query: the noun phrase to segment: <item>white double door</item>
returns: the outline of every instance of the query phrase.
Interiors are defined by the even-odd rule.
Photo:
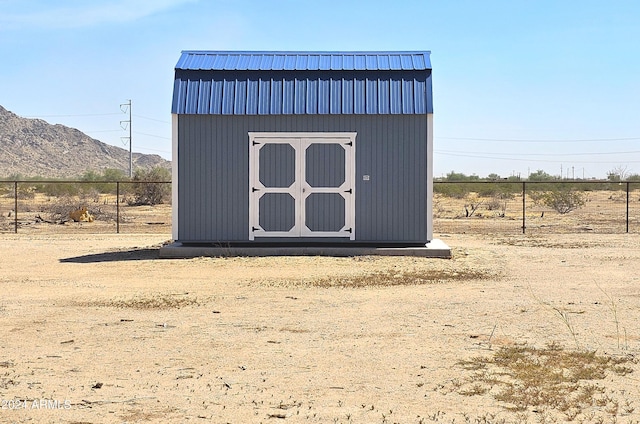
[[[249,133],[249,240],[259,237],[343,237],[355,240],[354,222],[355,210],[355,143],[356,133]]]

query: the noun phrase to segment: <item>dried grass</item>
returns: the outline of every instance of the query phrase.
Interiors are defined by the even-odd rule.
[[[155,294],[138,294],[131,297],[89,301],[77,304],[78,306],[93,307],[105,307],[125,309],[155,310],[178,309],[189,306],[200,306],[207,302],[187,293],[181,294],[167,294],[157,293]]]
[[[414,271],[404,271],[388,270],[358,275],[337,276],[321,278],[305,283],[305,285],[324,288],[332,287],[351,288],[378,287],[391,286],[404,286],[430,284],[435,284],[454,281],[483,280],[494,276],[488,272],[470,269],[462,270],[444,270]]]
[[[568,418],[575,417],[575,411],[581,411],[596,405],[614,403],[610,398],[605,395],[603,387],[593,382],[597,380],[602,380],[612,373],[623,377],[634,370],[626,364],[636,362],[630,357],[617,357],[598,355],[594,352],[579,350],[566,350],[555,343],[543,348],[516,346],[503,347],[491,357],[478,357],[458,363],[466,370],[473,372],[473,376],[469,378],[457,389],[458,393],[469,396],[491,393],[494,399],[506,403],[506,409],[514,411],[524,411],[530,408],[555,410],[565,413]]]

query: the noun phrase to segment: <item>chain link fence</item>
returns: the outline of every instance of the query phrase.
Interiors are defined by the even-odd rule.
[[[475,181],[455,182],[434,182],[433,212],[434,216],[434,233],[500,233],[504,234],[575,233],[640,233],[640,182],[549,181],[539,182],[502,181],[498,182]]]
[[[434,183],[433,213],[434,219],[434,233],[522,234],[565,233],[640,233],[640,182],[555,181],[537,182],[505,181],[467,181],[461,182],[439,181]],[[0,233],[171,233],[171,182],[165,181],[134,182],[130,181],[0,181]],[[82,216],[82,209],[86,207],[86,216]]]
[[[33,233],[171,233],[171,182],[162,181],[0,181],[0,233],[16,232]]]

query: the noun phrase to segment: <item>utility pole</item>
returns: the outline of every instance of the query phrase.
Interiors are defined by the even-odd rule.
[[[127,139],[129,146],[129,178],[133,178],[132,153],[132,101],[129,99],[127,102],[120,105],[121,110],[124,114],[128,112],[128,120],[121,120],[120,124],[123,129],[129,129],[129,137],[122,137],[122,139]]]

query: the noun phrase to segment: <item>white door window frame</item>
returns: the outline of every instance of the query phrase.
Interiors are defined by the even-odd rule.
[[[355,241],[355,141],[357,133],[353,132],[307,132],[301,133],[295,132],[249,132],[249,241],[259,237],[345,237]],[[311,144],[340,144],[345,152],[345,180],[339,187],[312,187],[306,181],[306,150]],[[295,150],[295,181],[291,186],[283,188],[264,187],[259,178],[260,149],[265,144],[280,144],[290,144]],[[345,222],[343,227],[338,231],[333,232],[313,231],[305,225],[306,212],[305,207],[307,197],[315,193],[336,193],[341,195],[345,201]],[[259,198],[266,193],[287,193],[294,198],[296,207],[295,224],[289,231],[266,231],[260,227],[259,206]]]

